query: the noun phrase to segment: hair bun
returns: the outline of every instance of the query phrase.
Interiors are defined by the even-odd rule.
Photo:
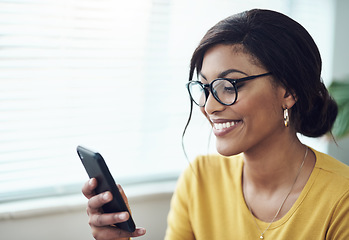
[[[309,110],[305,112],[305,116],[300,116],[301,121],[299,121],[300,125],[298,131],[302,134],[309,137],[319,137],[325,134],[331,130],[335,121],[336,117],[338,113],[338,108],[337,104],[334,100],[329,94],[329,93],[322,82],[321,88],[317,95],[310,103]]]

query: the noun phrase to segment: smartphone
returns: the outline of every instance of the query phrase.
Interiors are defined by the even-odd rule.
[[[102,207],[104,213],[110,213],[127,211],[131,217],[125,222],[119,223],[114,224],[118,227],[129,232],[134,232],[136,228],[134,222],[128,209],[110,172],[102,156],[98,153],[81,146],[77,146],[77,152],[85,168],[87,173],[90,178],[96,178],[98,185],[95,191],[98,194],[106,191],[110,191],[113,196],[113,200]]]

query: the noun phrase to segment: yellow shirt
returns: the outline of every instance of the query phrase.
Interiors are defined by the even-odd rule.
[[[171,208],[168,218],[168,227],[165,240],[188,240],[192,239],[203,240],[225,239],[258,240],[261,233],[257,227],[245,203],[242,191],[241,178],[243,163],[242,155],[227,157],[213,155],[215,156],[199,156],[183,174],[178,181],[178,185],[171,202]],[[280,219],[272,223],[264,235],[264,239],[269,240],[283,239],[302,240],[324,239],[349,240],[349,167],[327,155],[313,150],[316,155],[316,165],[308,181],[297,200],[287,214]],[[256,219],[261,230],[268,228],[269,223]]]

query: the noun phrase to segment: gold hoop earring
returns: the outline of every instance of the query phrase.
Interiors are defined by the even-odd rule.
[[[287,107],[285,107],[284,110],[284,123],[285,127],[288,127],[289,125],[289,116]]]

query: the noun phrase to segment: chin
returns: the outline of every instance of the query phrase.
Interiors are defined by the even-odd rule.
[[[242,152],[241,149],[239,149],[235,148],[230,145],[226,146],[222,146],[222,144],[218,144],[218,143],[217,141],[216,147],[217,151],[220,155],[227,156],[227,157],[239,154]]]

